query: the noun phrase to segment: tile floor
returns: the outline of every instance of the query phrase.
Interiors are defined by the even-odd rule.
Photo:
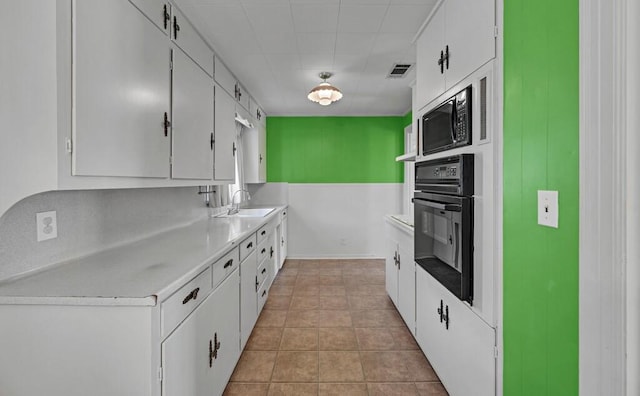
[[[447,393],[385,292],[384,260],[287,260],[273,283],[265,306],[225,391],[225,395],[293,395],[297,396],[312,395],[414,395],[443,396]]]

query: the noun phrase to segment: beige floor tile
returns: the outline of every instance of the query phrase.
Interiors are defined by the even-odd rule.
[[[230,382],[227,386],[222,396],[267,396],[269,388],[269,383],[244,383]]]
[[[295,296],[319,296],[320,286],[316,285],[308,285],[304,284],[302,285],[297,285],[294,287],[293,294]]]
[[[283,263],[283,268],[299,268],[299,261],[301,260],[293,259],[286,259],[284,265]]]
[[[349,305],[352,310],[377,310],[386,309],[390,310],[395,309],[394,305],[389,297],[385,295],[349,295]]]
[[[413,381],[439,381],[439,379],[428,361],[420,349],[415,351],[401,351],[400,353],[410,375]]]
[[[285,327],[304,327],[309,328],[318,326],[318,311],[310,310],[305,310],[295,311],[291,310],[293,311],[288,311],[287,319],[285,323]]]
[[[319,382],[357,382],[364,381],[364,376],[360,360],[360,356],[359,352],[347,351],[319,351]]]
[[[446,390],[443,385],[439,382],[416,382],[415,384],[417,389],[420,396],[450,396]]]
[[[348,310],[349,308],[347,297],[343,295],[325,296],[321,295],[319,298],[319,309],[324,310]]]
[[[280,351],[278,354],[273,372],[272,381],[275,382],[314,382],[318,381],[318,352]]]
[[[352,310],[351,312],[354,327],[405,327],[404,322],[396,310]]]
[[[344,285],[324,285],[321,287],[319,287],[319,293],[317,293],[321,296],[345,296],[346,294],[346,289]]]
[[[298,276],[277,276],[273,283],[273,286],[291,286],[295,285],[297,277]]]
[[[288,311],[284,310],[272,310],[264,309],[261,313],[256,324],[256,327],[283,327],[285,323],[287,316]]]
[[[358,346],[354,330],[351,328],[319,328],[319,350],[341,350],[345,351],[352,350],[357,350]]]
[[[368,383],[368,390],[370,396],[415,396],[419,395],[416,386],[412,383]]]
[[[319,383],[319,396],[368,396],[367,387],[365,383],[354,383],[350,384],[344,383]]]
[[[269,290],[269,296],[290,296],[293,294],[294,286],[290,286],[276,285],[275,282]]]
[[[279,349],[285,351],[303,351],[318,350],[318,328],[285,328],[282,336],[282,340]]]
[[[319,275],[321,271],[319,268],[315,267],[303,266],[304,267],[300,267],[298,271],[298,275],[303,276],[317,276]]]
[[[330,275],[323,273],[318,277],[318,284],[321,286],[326,285],[324,286],[331,285],[342,285],[344,284],[343,277],[341,273],[338,275]]]
[[[352,327],[352,321],[350,311],[344,310],[318,310],[318,327]]]
[[[367,382],[407,382],[413,379],[406,367],[406,365],[400,352],[390,352],[386,351],[368,352],[361,352],[361,360]]]
[[[419,346],[411,333],[408,328],[404,327],[392,327],[387,329],[393,338],[394,342],[394,350],[418,350]]]
[[[306,296],[308,295],[294,295],[291,300],[291,303],[289,309],[294,310],[313,310],[319,308],[319,297],[314,295]]]
[[[300,274],[296,277],[295,285],[298,286],[311,286],[318,285],[319,283],[319,275],[312,275],[302,274],[298,273]]]
[[[244,351],[239,361],[231,378],[231,382],[269,382],[271,378],[276,358],[278,353],[274,351]]]
[[[290,295],[275,295],[271,294],[271,289],[269,295],[265,304],[265,309],[276,310],[288,310],[292,299]]]
[[[279,270],[278,275],[279,276],[294,276],[298,275],[299,270],[300,269],[296,267],[292,267],[288,266],[285,262],[285,265]]]
[[[374,295],[379,296],[386,296],[387,292],[385,287],[386,286],[382,285],[359,284],[351,287],[347,291],[349,295],[353,295],[370,296]]]
[[[390,328],[356,328],[355,331],[359,347],[359,349],[364,351],[387,350],[394,350],[394,340],[388,329]]]
[[[252,332],[245,348],[247,350],[279,350],[283,329],[280,327],[256,327]]]
[[[318,383],[272,383],[269,388],[268,396],[313,396],[318,395]]]

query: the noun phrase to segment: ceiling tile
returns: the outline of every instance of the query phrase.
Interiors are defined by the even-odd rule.
[[[347,54],[356,55],[365,58],[370,52],[375,40],[376,35],[369,33],[338,33],[335,50],[336,54]]]
[[[312,54],[318,52],[331,53],[333,54],[335,50],[336,38],[336,33],[298,33],[297,36],[298,49],[300,54]]]
[[[305,54],[300,54],[301,66],[303,70],[320,70],[331,71],[333,64],[334,60],[333,56],[334,56],[333,52],[317,52],[313,53]]]
[[[270,5],[289,6],[289,0],[240,0],[242,4],[246,6],[263,5]],[[229,0],[237,3],[238,0]]]
[[[367,57],[357,54],[339,53],[335,53],[334,60],[333,69],[337,71],[356,72],[362,72],[366,66],[367,62]]]
[[[271,33],[263,33],[257,36],[263,51],[266,54],[296,54],[298,51],[296,38],[294,34],[283,32],[275,32]]]
[[[338,32],[369,33],[377,33],[380,28],[388,7],[387,5],[341,5],[338,23]]]
[[[295,28],[297,32],[335,32],[337,27],[339,9],[338,5],[329,6],[322,4],[292,4],[291,8],[294,20]]]
[[[284,6],[276,5],[246,5],[244,8],[252,27],[258,35],[263,33],[284,32],[292,33],[294,30],[293,20],[289,5]]]
[[[429,3],[422,3],[424,4],[406,5],[391,4],[388,9],[387,13],[385,17],[380,31],[386,33],[410,33],[415,34],[426,19],[432,9],[432,5]]]
[[[388,5],[390,2],[390,0],[341,0],[341,4],[344,6],[345,5],[363,5],[361,4],[371,5],[375,4],[380,5]],[[419,0],[413,0],[416,1],[421,1]]]
[[[271,68],[274,72],[280,70],[285,70],[289,72],[293,70],[300,70],[301,66],[300,59],[298,54],[266,54],[265,56],[268,63]]]
[[[236,4],[237,5],[203,5],[195,6],[194,11],[198,14],[194,17],[211,30],[231,32],[239,31],[248,25],[248,20],[244,11],[241,5]],[[227,37],[229,33],[225,33],[222,37]]]
[[[371,53],[375,55],[387,55],[400,58],[396,60],[400,60],[411,46],[411,41],[413,37],[413,34],[407,33],[382,33],[377,35]]]
[[[305,4],[324,5],[339,5],[341,1],[342,0],[290,0],[291,5],[296,4]]]

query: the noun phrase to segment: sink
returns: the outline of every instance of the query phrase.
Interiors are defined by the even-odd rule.
[[[276,208],[258,208],[254,209],[250,208],[248,209],[241,209],[235,214],[229,215],[225,213],[220,215],[216,217],[263,217],[271,213]]]

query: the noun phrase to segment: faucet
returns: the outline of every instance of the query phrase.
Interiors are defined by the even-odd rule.
[[[227,215],[231,215],[235,214],[239,212],[239,206],[242,201],[242,197],[240,200],[234,207],[234,200],[237,193],[245,191],[247,195],[247,200],[251,200],[250,194],[247,190],[243,189],[238,189],[233,195],[231,199],[231,206],[227,213]]]

